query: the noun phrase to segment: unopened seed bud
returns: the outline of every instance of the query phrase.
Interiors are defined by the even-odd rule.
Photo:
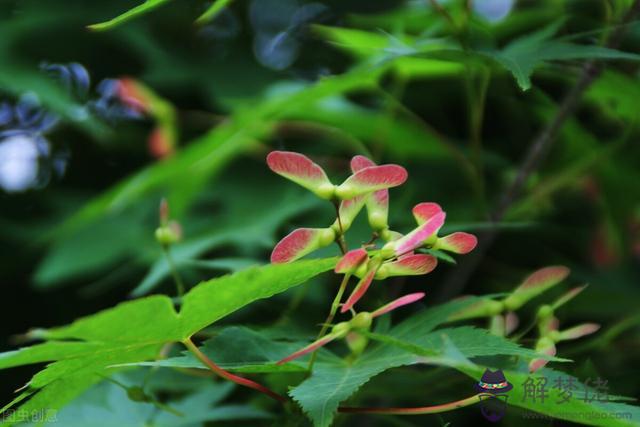
[[[388,220],[387,215],[383,212],[370,212],[368,216],[368,221],[372,229],[376,231],[381,231],[386,230],[388,226],[387,221]]]
[[[346,341],[349,348],[355,356],[362,354],[361,353],[365,350],[368,343],[368,338],[356,332],[350,332],[346,337]]]
[[[163,226],[156,229],[155,234],[156,239],[161,245],[166,246],[173,244],[180,240],[180,237],[176,231],[176,229],[169,226]]]
[[[389,267],[385,264],[383,264],[378,270],[375,275],[374,278],[377,280],[383,280],[389,277]]]
[[[389,241],[391,242],[386,243],[381,249],[379,253],[382,258],[385,259],[393,258],[395,255],[395,245],[393,241]]]
[[[548,333],[548,338],[555,342],[557,342],[561,339],[561,335],[559,331],[555,330],[553,330]]]
[[[354,274],[357,277],[361,278],[366,275],[368,268],[368,263],[366,262],[362,262],[357,268]]]
[[[539,308],[537,315],[539,319],[546,319],[553,315],[553,308],[549,305],[544,305]]]
[[[390,241],[393,240],[394,235],[392,234],[393,232],[388,228],[386,228],[379,231],[379,233],[380,237],[386,241]]]
[[[335,334],[338,339],[343,338],[344,338],[351,329],[351,326],[349,322],[341,322],[332,327],[332,334]]]
[[[553,340],[548,337],[541,337],[537,342],[535,347],[536,351],[541,352],[545,352],[549,349],[554,347],[555,345],[553,341]]]
[[[387,228],[385,229],[380,231],[379,233],[382,238],[383,239],[387,242],[389,242],[394,241],[399,239],[404,236],[400,233]]]
[[[322,232],[319,237],[320,246],[327,246],[334,242],[336,238],[336,232],[331,228],[327,228],[322,231]]]
[[[354,316],[349,323],[350,323],[353,329],[369,330],[371,326],[372,322],[372,317],[371,313],[367,312],[361,312]]]
[[[145,402],[149,400],[148,396],[147,396],[142,388],[137,386],[133,386],[128,388],[127,389],[127,395],[129,399],[135,402]]]

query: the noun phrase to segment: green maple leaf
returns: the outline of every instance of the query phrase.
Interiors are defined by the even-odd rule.
[[[333,268],[337,259],[330,258],[295,262],[288,264],[256,267],[201,283],[189,291],[185,296],[180,310],[176,311],[170,298],[166,296],[153,296],[119,304],[115,307],[78,320],[69,325],[37,332],[47,342],[0,354],[0,369],[29,364],[45,362],[53,362],[33,377],[23,393],[12,404],[29,395],[33,395],[21,408],[26,410],[57,409],[73,399],[85,389],[109,374],[108,366],[138,362],[156,358],[162,347],[167,343],[183,341],[201,329],[256,300],[266,298],[306,282],[315,276]]]

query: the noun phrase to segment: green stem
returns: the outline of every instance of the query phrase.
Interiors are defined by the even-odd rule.
[[[394,99],[392,95],[388,93],[382,88],[378,88],[377,91],[381,96],[396,104],[396,108],[398,112],[421,128],[427,134],[433,136],[435,141],[439,143],[448,152],[461,168],[468,181],[470,188],[475,190],[476,182],[478,178],[476,169],[472,162],[467,158],[466,154],[450,141],[430,127],[424,120],[424,119],[415,113],[401,102],[400,100]]]
[[[405,76],[400,72],[394,72],[391,76],[391,81],[389,85],[388,92],[380,86],[378,88],[389,95],[384,97],[384,104],[381,113],[381,118],[374,134],[372,150],[375,152],[375,157],[381,157],[386,146],[386,141],[390,140],[390,131],[394,125],[394,120],[400,111],[398,106],[401,102],[405,92],[407,82]]]
[[[163,410],[172,414],[179,417],[185,417],[185,414],[175,409],[168,405],[153,399],[152,403],[154,406],[161,410]]]
[[[304,300],[309,290],[309,287],[302,286],[297,288],[287,307],[283,310],[277,321],[276,320],[275,325],[281,325],[286,323],[291,315],[300,305]]]
[[[485,195],[484,168],[482,156],[483,149],[482,144],[482,132],[487,91],[490,80],[490,73],[482,66],[467,65],[466,79],[465,78],[469,109],[469,131],[471,144],[471,156],[472,162],[476,170],[476,174],[478,181],[474,189],[479,203],[482,208],[482,214],[485,215]]]
[[[337,410],[342,413],[364,413],[375,414],[398,415],[410,415],[431,414],[445,412],[472,405],[481,401],[481,396],[488,394],[482,392],[481,394],[477,394],[464,399],[444,404],[432,406],[403,408],[393,407],[387,408],[365,407],[341,407]]]
[[[237,384],[257,390],[282,403],[288,401],[284,397],[278,394],[266,387],[260,384],[245,378],[233,374],[220,367],[216,364],[203,353],[200,350],[193,342],[190,338],[188,338],[182,342],[192,354],[212,371],[221,377]]]
[[[348,248],[346,242],[344,235],[344,230],[341,219],[340,212],[340,204],[337,200],[333,202],[336,212],[337,220],[339,227],[339,235],[336,241],[343,255],[346,254]]]
[[[344,255],[348,252],[347,248],[346,239],[345,241],[344,235],[340,235],[337,241],[338,245],[340,248],[342,255]]]
[[[347,286],[351,274],[345,274],[340,285],[337,293],[332,303],[331,307],[330,312],[323,324],[322,328],[319,333],[316,340],[321,338],[325,336],[336,314]],[[312,371],[313,366],[317,355],[317,350],[312,353],[308,367],[308,371]]]
[[[105,380],[114,384],[120,387],[125,390],[128,390],[129,388],[128,386],[108,376],[103,375],[98,373],[97,375],[101,377]]]
[[[144,401],[147,403],[150,403],[157,407],[157,408],[173,414],[180,417],[184,417],[185,414],[173,408],[168,405],[161,403],[151,396],[147,396],[145,392],[145,396],[149,399]],[[130,389],[130,387],[112,378],[100,374],[96,374],[103,378],[107,381],[112,383],[128,392]],[[141,388],[144,389],[144,387]]]
[[[489,318],[489,323],[488,328],[491,333],[498,336],[505,337],[505,321],[503,315],[499,314],[493,316]]]
[[[428,0],[429,3],[434,10],[444,18],[451,27],[451,28],[456,35],[458,34],[459,30],[458,26],[452,17],[446,9],[436,0]]]
[[[170,252],[169,247],[165,245],[162,245],[162,249],[170,269],[173,278],[176,285],[176,289],[178,297],[182,297],[184,295],[185,287],[181,277],[179,274]]]
[[[142,384],[143,389],[147,387],[149,381],[155,372],[156,373],[161,367],[159,366],[154,366],[149,369],[144,377]],[[166,359],[174,344],[173,342],[164,344],[158,355],[157,360],[162,359]]]

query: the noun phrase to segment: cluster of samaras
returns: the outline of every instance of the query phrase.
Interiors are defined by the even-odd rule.
[[[437,266],[437,259],[432,255],[415,252],[421,248],[437,249],[462,254],[470,252],[477,244],[476,236],[461,232],[439,237],[438,232],[444,223],[446,214],[438,204],[425,202],[415,206],[412,211],[418,226],[405,235],[392,230],[388,226],[389,189],[403,184],[407,178],[407,171],[399,165],[378,165],[364,156],[355,156],[350,162],[352,173],[342,184],[336,185],[331,182],[322,168],[304,155],[292,152],[274,151],[267,156],[268,166],[276,173],[306,188],[322,198],[333,202],[337,209],[337,218],[331,226],[324,228],[298,228],[285,237],[274,247],[271,257],[272,263],[284,263],[293,261],[334,242],[343,243],[345,234],[360,211],[365,207],[374,238],[382,238],[386,243],[379,248],[372,243],[350,251],[342,245],[344,254],[335,267],[335,273],[357,276],[360,280],[351,294],[341,306],[341,313],[349,311],[364,295],[374,279],[383,279],[393,276],[423,275],[432,271]],[[425,293],[415,293],[400,298],[370,313],[362,312],[355,316],[351,321],[336,325],[333,332],[310,346],[282,361],[287,361],[306,353],[336,338],[345,336],[349,330],[369,327],[372,318],[422,298]]]
[[[352,174],[340,185],[333,185],[322,168],[304,155],[292,152],[273,151],[267,156],[267,163],[274,172],[308,189],[323,198],[338,204],[338,217],[332,225],[326,228],[301,228],[295,230],[281,240],[273,250],[271,257],[272,263],[283,263],[295,260],[340,239],[349,228],[360,211],[366,206],[369,223],[376,237],[381,237],[386,243],[379,249],[374,246],[357,248],[347,252],[336,266],[336,273],[351,274],[359,277],[360,281],[351,295],[343,305],[341,311],[346,312],[362,297],[373,280],[396,276],[420,275],[430,273],[437,264],[437,259],[431,255],[414,252],[420,248],[431,248],[462,254],[468,253],[476,246],[477,240],[473,235],[461,232],[439,237],[438,232],[444,223],[446,214],[437,203],[420,203],[413,208],[412,212],[417,224],[416,228],[404,235],[390,229],[388,225],[389,189],[403,184],[407,178],[407,172],[403,167],[391,164],[379,166],[364,156],[355,156],[351,161]]]

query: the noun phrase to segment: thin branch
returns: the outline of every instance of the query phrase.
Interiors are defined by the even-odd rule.
[[[278,394],[266,387],[260,384],[245,378],[233,374],[223,369],[216,364],[203,353],[200,350],[189,337],[183,343],[191,353],[192,353],[213,372],[221,377],[240,385],[251,388],[263,393],[276,400],[282,403],[288,402],[286,398]]]
[[[397,415],[415,415],[441,413],[458,409],[464,407],[472,405],[481,401],[483,396],[494,396],[487,393],[481,393],[456,401],[440,405],[420,407],[409,407],[405,408],[397,407],[391,407],[387,408],[383,407],[339,407],[338,411],[342,413],[363,413],[374,414]]]
[[[344,231],[341,219],[340,212],[340,203],[335,200],[334,205],[336,212],[337,220],[339,227],[339,235],[336,241],[343,255],[347,253],[347,246],[346,241],[344,237]]]
[[[456,32],[458,31],[458,27],[452,17],[446,9],[436,0],[428,0],[428,1],[432,8],[444,18],[454,30]]]
[[[467,157],[464,152],[451,141],[447,140],[444,135],[441,134],[427,124],[424,119],[403,104],[401,100],[394,98],[392,94],[379,87],[377,91],[381,96],[391,102],[396,104],[397,111],[405,116],[423,130],[424,133],[434,137],[434,141],[440,144],[452,157],[460,167],[466,178],[471,189],[479,194],[478,182],[479,178],[475,166]]]
[[[332,323],[335,316],[339,307],[350,277],[350,274],[345,274],[341,282],[337,293],[332,303],[331,307],[330,312],[323,324],[322,328],[317,337],[316,340],[322,338],[327,332]],[[312,353],[308,367],[308,371],[312,370],[317,354],[317,350]]]
[[[176,285],[177,296],[181,298],[184,294],[185,290],[185,286],[183,281],[179,273],[171,255],[169,247],[166,245],[162,245],[162,250],[165,257],[169,266],[172,276]]]

